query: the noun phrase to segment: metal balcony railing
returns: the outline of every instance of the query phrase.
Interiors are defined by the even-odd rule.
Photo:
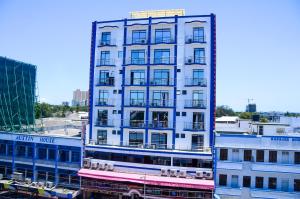
[[[98,59],[97,61],[97,65],[95,66],[115,66],[115,59]]]
[[[149,43],[147,42],[149,41],[145,38],[136,38],[134,39],[130,39],[132,40],[128,41],[128,44],[141,44],[141,45]]]
[[[185,60],[185,64],[189,65],[190,64],[202,64],[202,65],[206,64],[206,60],[205,57],[187,57]]]
[[[188,130],[199,131],[204,131],[204,122],[185,122],[184,125],[184,130]]]
[[[139,128],[145,128],[146,126],[146,122],[143,120],[125,120],[124,122],[124,126],[128,127]]]
[[[188,86],[196,86],[205,87],[207,86],[207,82],[206,78],[185,78],[185,85]]]
[[[185,42],[186,44],[195,43],[204,43],[206,42],[205,37],[206,36],[198,36],[188,35],[190,36],[186,36]]]
[[[125,85],[138,86],[142,86],[146,85],[146,78],[126,78],[125,81]]]
[[[114,106],[115,100],[116,99],[109,99],[101,98],[97,98],[96,101],[96,106]]]
[[[95,126],[102,127],[113,127],[114,125],[114,121],[113,120],[105,119],[99,119],[95,121]]]
[[[115,79],[114,77],[110,77],[108,78],[98,78],[96,82],[96,85],[99,86],[114,86],[115,84]]]
[[[174,84],[174,80],[170,78],[152,78],[150,81],[150,85],[153,86],[173,86]]]
[[[131,106],[138,107],[142,107],[146,106],[146,104],[145,100],[130,99],[126,99],[128,100],[125,100],[125,106]]]
[[[200,99],[198,100],[185,100],[185,102],[184,107],[189,108],[196,108],[205,109],[206,107],[206,100]]]
[[[174,38],[170,37],[155,37],[154,40],[154,44],[165,44],[174,43]]]
[[[173,57],[164,57],[156,58],[154,57],[152,61],[153,61],[152,64],[174,64],[174,60]]]
[[[130,58],[126,60],[126,64],[131,65],[143,65],[147,63],[146,58],[131,58],[130,56]]]
[[[150,104],[150,107],[173,107],[174,105],[174,100],[170,100],[158,99],[153,99]]]
[[[99,47],[106,46],[115,46],[116,44],[116,40],[99,40],[99,44],[98,45]]]
[[[161,129],[172,128],[173,126],[172,122],[170,121],[161,121],[151,120],[153,121],[149,121],[149,128],[157,128]]]

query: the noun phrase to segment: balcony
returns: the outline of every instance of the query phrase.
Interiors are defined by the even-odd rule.
[[[173,65],[174,63],[174,58],[172,57],[164,57],[156,58],[154,57],[152,61],[152,65]]]
[[[151,120],[153,121],[149,121],[149,125],[148,127],[152,129],[168,129],[173,128],[173,123],[170,121],[163,121]]]
[[[127,45],[147,45],[148,44],[148,40],[145,38],[134,38],[136,39],[132,39],[127,42]]]
[[[145,86],[146,84],[146,79],[144,78],[128,78],[126,79],[125,80],[125,86]]]
[[[111,47],[115,47],[116,45],[116,41],[114,40],[99,40],[98,48],[99,47],[105,47],[106,46]]]
[[[124,127],[137,128],[145,128],[146,126],[146,122],[143,120],[125,120],[123,125]]]
[[[191,131],[202,131],[206,130],[204,128],[204,122],[185,122],[184,125],[184,130]]]
[[[174,80],[170,78],[154,78],[150,80],[150,85],[153,86],[174,86]]]
[[[186,36],[185,41],[186,44],[199,43],[206,43],[205,36],[197,36],[189,35],[191,36]]]
[[[185,102],[184,107],[187,108],[202,109],[206,109],[206,100],[199,99],[201,100],[185,100]]]
[[[97,98],[96,101],[96,106],[103,107],[113,107],[115,102],[115,100],[113,99]]]
[[[97,62],[96,67],[107,66],[115,66],[115,60],[113,59],[98,59]]]
[[[114,77],[110,77],[108,78],[101,78],[97,79],[96,84],[96,86],[114,86],[115,84],[115,79]]]
[[[146,64],[146,59],[144,58],[131,58],[130,56],[130,58],[126,60],[126,65],[146,65],[147,63]]]
[[[175,42],[174,38],[170,37],[161,37],[157,38],[154,38],[154,42],[151,44],[174,44]]]
[[[207,85],[207,80],[204,78],[185,78],[185,86],[193,86],[202,87],[206,87]]]
[[[145,107],[146,105],[145,101],[143,100],[132,99],[128,99],[126,100],[125,101],[125,106],[130,107]]]
[[[188,65],[204,65],[206,64],[206,60],[205,57],[187,57],[185,60],[185,64]]]
[[[98,127],[114,127],[114,121],[112,120],[107,119],[103,119],[99,120],[99,119],[95,121],[95,126]]]
[[[159,99],[161,100],[155,99],[153,99],[150,104],[150,107],[155,108],[165,108],[172,107],[170,108],[174,107],[174,101],[172,100],[167,100]]]

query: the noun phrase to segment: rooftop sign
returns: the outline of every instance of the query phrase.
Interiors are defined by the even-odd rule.
[[[157,17],[162,17],[173,16],[177,15],[180,16],[184,16],[185,14],[185,10],[183,9],[172,9],[168,10],[156,10],[140,11],[130,12],[130,17],[133,18],[140,18]]]

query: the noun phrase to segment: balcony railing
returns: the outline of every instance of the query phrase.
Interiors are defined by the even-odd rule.
[[[192,36],[187,36],[185,42],[186,44],[195,43],[205,43],[206,41],[205,40],[205,36],[194,36],[190,35]]]
[[[115,60],[113,59],[98,59],[97,62],[97,66],[96,64],[97,67],[102,66],[115,66]]]
[[[125,81],[125,85],[136,86],[142,86],[146,85],[146,78],[126,78]]]
[[[163,129],[172,128],[173,126],[172,122],[170,121],[161,121],[151,120],[153,121],[149,121],[149,128],[154,128]]]
[[[159,99],[161,100],[155,99],[153,99],[150,104],[150,107],[173,107],[174,105],[174,101],[172,100],[167,100]]]
[[[109,99],[101,98],[97,98],[96,101],[96,106],[114,106],[115,100],[116,99]]]
[[[207,80],[204,78],[185,78],[185,86],[195,86],[206,87],[207,85]]]
[[[185,100],[185,102],[184,107],[189,108],[205,109],[206,107],[206,100],[199,99],[201,100]]]
[[[126,120],[124,121],[124,125],[125,127],[140,128],[145,128],[146,126],[146,122],[143,120]]]
[[[206,64],[206,60],[205,57],[187,57],[185,61],[186,66],[187,65],[196,64],[204,65]]]
[[[144,45],[148,43],[148,40],[145,38],[137,38],[139,39],[135,38],[137,39],[131,39],[131,41],[128,41],[128,44],[136,45],[134,44],[139,45]]]
[[[145,107],[146,105],[145,101],[143,100],[132,99],[128,99],[126,100],[125,101],[125,106],[141,107]]]
[[[101,119],[97,120],[96,119],[95,126],[100,127],[113,127],[114,125],[114,121],[113,120],[105,119],[103,119],[99,120]]]
[[[184,130],[188,130],[199,131],[204,131],[204,122],[185,122],[184,125]]]
[[[116,46],[116,41],[114,40],[99,40],[99,44],[98,45],[99,47],[108,46]]]
[[[114,77],[110,77],[108,78],[101,78],[97,79],[96,84],[98,86],[114,86],[115,82],[115,78]]]
[[[155,58],[154,56],[152,64],[174,64],[174,60],[173,57],[165,57]]]
[[[169,78],[154,78],[150,80],[150,85],[153,86],[173,86],[174,84],[174,83],[173,79]]]
[[[154,44],[167,44],[174,43],[174,38],[170,37],[156,37],[158,38],[154,38]]]
[[[131,65],[145,65],[146,63],[146,58],[130,58],[126,60],[126,64]]]

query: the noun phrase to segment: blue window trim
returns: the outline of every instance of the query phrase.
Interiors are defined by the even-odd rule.
[[[174,54],[174,92],[173,90],[174,105],[178,104],[177,103],[177,51],[178,33],[178,17],[176,14],[175,19],[175,37]],[[176,138],[176,106],[174,106],[173,109],[173,122],[172,145],[173,149],[175,148]]]

